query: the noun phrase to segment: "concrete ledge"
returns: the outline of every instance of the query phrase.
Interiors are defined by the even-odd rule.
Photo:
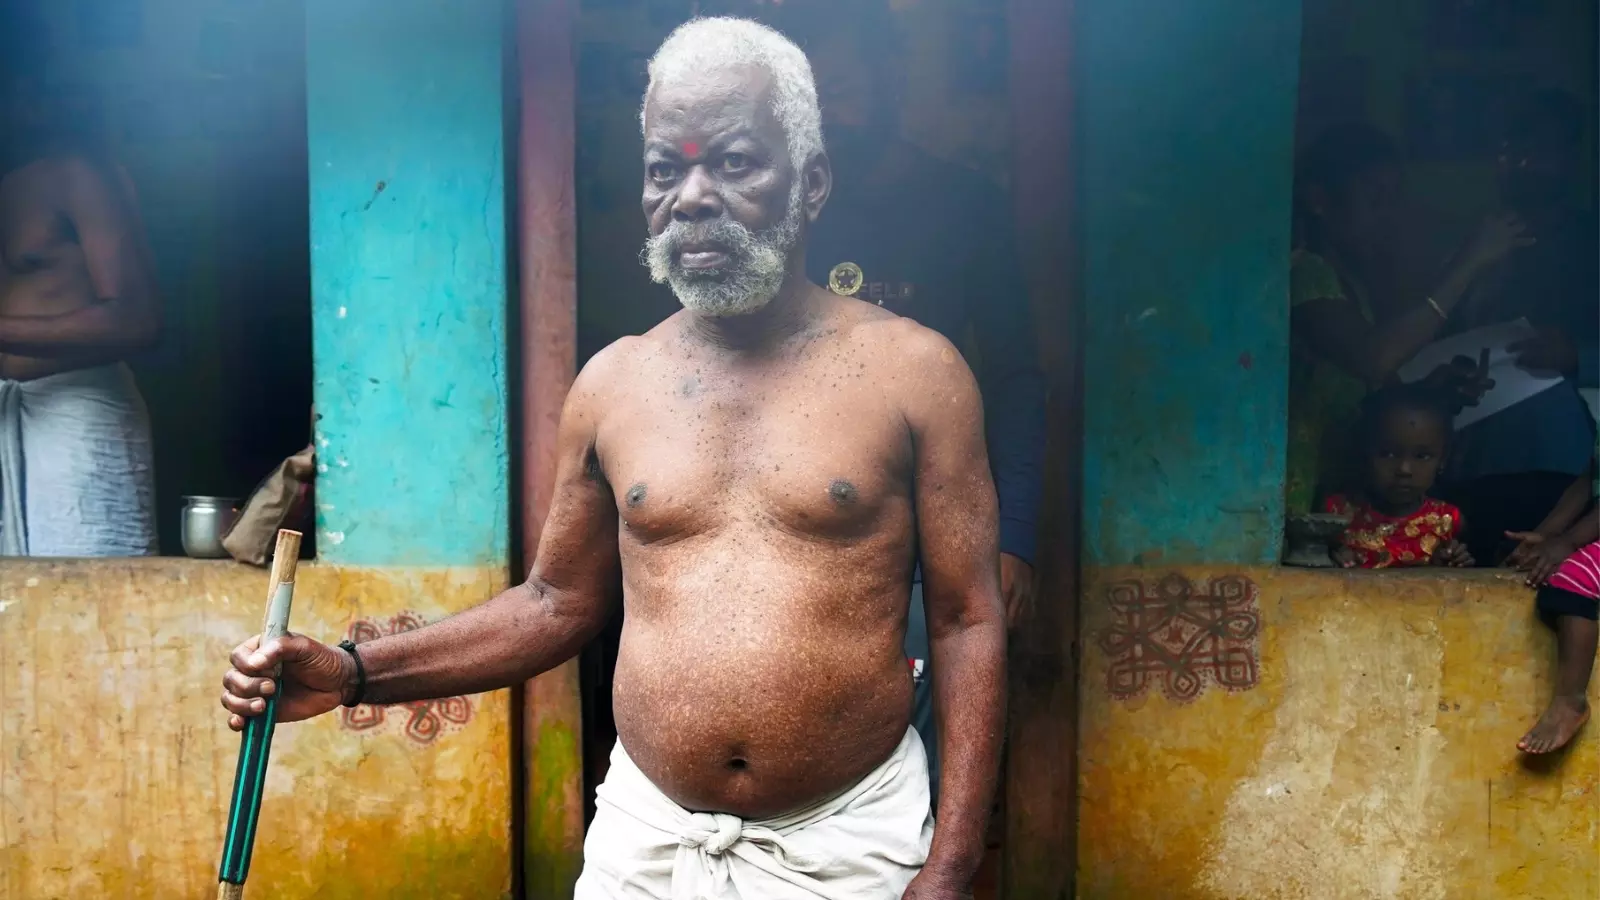
[[[135,900],[212,896],[238,745],[217,702],[228,649],[260,627],[267,573],[233,563],[160,558],[133,560],[7,560],[0,563],[0,898],[114,897]],[[504,693],[376,711],[365,707],[278,730],[250,879],[250,894],[275,898],[481,898],[502,896],[510,880],[509,702]],[[505,586],[504,568],[360,569],[305,563],[298,580],[292,628],[332,641],[356,630],[381,632],[412,627],[476,604]]]
[[[1423,570],[1386,573],[1186,567],[1109,569],[1089,573],[1084,601],[1080,779],[1079,896],[1086,898],[1165,898],[1169,900],[1506,897],[1593,898],[1600,889],[1600,739],[1591,727],[1564,756],[1529,764],[1514,747],[1548,700],[1554,641],[1533,613],[1532,592],[1508,573]]]

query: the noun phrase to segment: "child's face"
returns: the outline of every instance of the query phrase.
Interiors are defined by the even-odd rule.
[[[1368,454],[1368,479],[1372,502],[1386,513],[1399,514],[1413,510],[1420,505],[1435,481],[1445,453],[1448,435],[1447,424],[1437,413],[1424,410],[1393,409],[1386,413],[1378,428]]]

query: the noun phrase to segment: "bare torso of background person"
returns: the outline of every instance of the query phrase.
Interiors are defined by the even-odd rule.
[[[0,555],[67,556],[147,555],[156,552],[152,451],[147,410],[117,347],[72,341],[42,352],[9,352],[0,344]],[[73,156],[45,156],[14,168],[0,182],[0,319],[70,322],[68,317],[103,302],[97,277],[117,284],[130,278],[149,281],[148,255],[138,221],[131,181],[118,167]],[[87,228],[113,235],[110,264],[93,261],[82,237]],[[143,272],[121,272],[129,263]],[[83,223],[86,213],[100,220]]]

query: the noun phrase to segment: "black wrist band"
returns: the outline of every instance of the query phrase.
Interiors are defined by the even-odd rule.
[[[354,707],[361,704],[365,693],[366,683],[366,678],[363,661],[353,641],[346,639],[338,644],[339,648],[347,652],[354,661],[356,669],[356,685],[351,700],[342,704],[347,707]]]

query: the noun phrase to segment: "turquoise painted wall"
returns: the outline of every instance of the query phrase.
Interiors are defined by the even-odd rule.
[[[508,560],[507,274],[502,115],[502,4],[494,0],[320,0],[307,8],[307,61],[315,401],[319,417],[318,556],[342,563],[428,565],[491,563]]]
[[[1266,0],[1079,0],[1081,191],[1085,311],[1085,551],[1094,564],[1274,561],[1279,553],[1286,432],[1289,232],[1301,3]]]

